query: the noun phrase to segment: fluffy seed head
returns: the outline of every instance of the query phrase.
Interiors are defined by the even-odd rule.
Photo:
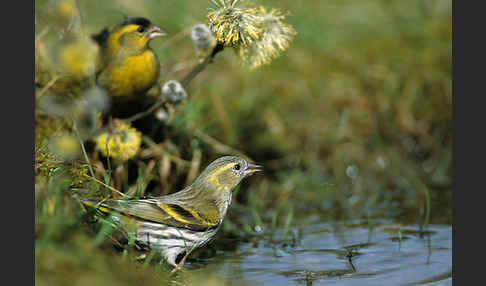
[[[78,37],[66,40],[59,44],[55,49],[54,59],[60,74],[62,75],[71,77],[77,80],[82,80],[92,75],[95,70],[95,63],[97,48],[92,41],[84,37]]]
[[[41,15],[45,16],[54,29],[66,29],[64,28],[72,29],[73,25],[77,25],[79,20],[79,10],[75,0],[51,0],[47,1],[44,1],[46,5],[42,5],[40,11]]]
[[[79,134],[81,138],[86,139],[91,136],[98,126],[98,121],[101,114],[107,110],[110,104],[109,99],[104,90],[98,87],[93,87],[89,89],[84,91],[81,98],[77,101],[76,105],[76,109],[74,110],[73,114]]]
[[[63,132],[61,133],[55,134],[50,138],[48,146],[49,147],[49,151],[57,157],[62,160],[69,161],[77,158],[80,152],[80,146],[78,140],[73,135]]]
[[[216,9],[212,9],[208,16],[210,29],[215,33],[217,41],[226,46],[236,47],[249,45],[260,37],[261,31],[260,23],[261,19],[258,14],[258,10],[255,8],[237,7],[238,0],[212,0],[216,7]]]
[[[109,156],[115,159],[119,159],[123,161],[127,160],[135,156],[140,148],[142,139],[141,132],[127,124],[122,123],[119,121],[114,121],[114,132],[105,132],[101,134],[95,138],[96,147],[103,155],[107,157]]]
[[[213,47],[216,43],[216,40],[212,34],[212,33],[208,27],[204,24],[198,24],[194,26],[193,27],[191,31],[191,38],[194,44],[196,49],[196,54],[197,52],[198,56],[201,51],[207,51]]]
[[[187,94],[183,87],[178,81],[174,80],[168,80],[163,86],[161,90],[163,98],[173,103],[179,102],[186,98]]]
[[[285,16],[279,9],[274,9],[267,11],[263,6],[258,9],[262,19],[261,26],[262,32],[261,37],[251,45],[246,47],[240,47],[235,50],[244,63],[248,64],[252,68],[257,68],[263,65],[268,64],[275,58],[279,56],[281,52],[285,51],[289,46],[296,33],[292,26],[283,22]]]

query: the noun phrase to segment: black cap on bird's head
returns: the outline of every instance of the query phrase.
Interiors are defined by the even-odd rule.
[[[168,34],[160,28],[155,26],[149,19],[142,17],[126,17],[123,21],[118,24],[113,30],[115,30],[128,25],[135,25],[139,26],[137,31],[141,33],[145,33],[148,40],[158,37],[165,36]],[[104,28],[100,33],[90,36],[99,46],[105,46],[109,36],[111,32],[108,28]]]
[[[168,34],[160,28],[155,26],[149,19],[142,17],[127,17],[121,22],[119,26],[134,25],[138,25],[139,27],[137,31],[140,32],[147,32],[147,36],[149,40],[158,37],[165,36]]]
[[[142,17],[127,17],[119,24],[122,26],[128,25],[129,24],[133,24],[138,25],[143,27],[148,28],[152,25],[151,21],[146,18]]]

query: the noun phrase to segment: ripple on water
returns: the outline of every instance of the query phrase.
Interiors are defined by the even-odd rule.
[[[363,223],[351,224],[339,223],[341,224],[316,223],[304,226],[302,230],[302,237],[296,247],[259,243],[255,246],[250,243],[240,243],[236,254],[222,253],[224,257],[212,266],[229,278],[241,278],[252,281],[256,284],[291,285],[452,285],[452,227],[448,225],[430,225],[424,232],[413,226],[406,227],[384,222],[380,222],[370,229]]]

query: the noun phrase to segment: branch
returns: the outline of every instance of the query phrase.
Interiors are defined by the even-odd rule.
[[[182,86],[186,89],[189,84],[199,73],[205,69],[208,64],[212,63],[214,58],[218,52],[222,51],[224,48],[223,44],[218,43],[213,49],[210,55],[206,57],[203,61],[193,68],[193,69],[181,82]]]
[[[214,138],[204,133],[200,130],[196,128],[192,130],[195,136],[212,147],[217,153],[224,154],[232,154],[240,156],[251,161],[253,161],[251,158],[244,153],[236,149],[224,144],[220,142]]]
[[[217,53],[221,52],[224,48],[223,44],[218,43],[213,49],[210,55],[209,55],[200,63],[194,67],[188,75],[181,80],[181,85],[186,89],[189,84],[199,73],[205,69],[208,64],[212,63]],[[126,119],[122,120],[123,122],[128,123],[132,122],[139,119],[151,114],[163,105],[166,101],[159,100],[146,110],[142,112],[136,114]]]

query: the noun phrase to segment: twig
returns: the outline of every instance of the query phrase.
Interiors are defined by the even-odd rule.
[[[212,146],[215,151],[221,154],[233,154],[238,155],[242,157],[244,157],[252,161],[252,159],[248,156],[242,152],[233,148],[222,143],[210,136],[204,133],[200,130],[196,128],[193,131],[195,136],[197,137],[208,144]]]
[[[108,185],[107,185],[96,178],[94,177],[92,177],[86,174],[83,174],[83,176],[84,176],[91,179],[107,188],[111,190],[112,191],[117,193],[123,197],[128,197],[128,196],[124,194],[112,187]]]
[[[172,161],[179,164],[186,166],[190,166],[192,162],[190,161],[185,160],[175,155],[173,155],[169,152],[164,150],[164,148],[158,144],[153,141],[150,137],[146,136],[142,136],[142,141],[151,147],[155,148],[157,153],[154,155],[162,157],[166,156]],[[150,158],[150,153],[149,155],[145,154],[145,155],[141,153],[140,155],[144,158]]]
[[[59,78],[59,76],[57,75],[53,77],[44,87],[39,93],[38,97],[41,97],[51,86],[55,84],[55,83]]]
[[[48,33],[49,29],[49,26],[45,27],[35,38],[35,45],[37,45],[41,38]]]
[[[86,151],[84,145],[83,141],[80,136],[75,122],[73,125],[73,130],[76,135],[76,136],[78,139],[82,149],[83,155],[88,165],[89,170],[93,178],[94,177],[95,177],[93,169],[90,161]]]
[[[75,2],[77,7],[77,10],[79,18],[81,30],[84,32],[84,18],[82,13],[81,8],[79,1],[80,0],[76,0]]]
[[[205,69],[208,64],[212,63],[215,56],[224,49],[223,45],[218,43],[213,49],[210,55],[207,56],[202,62],[195,66],[191,72],[185,77],[181,81],[181,85],[186,89],[189,84],[199,73]],[[150,107],[145,111],[138,113],[131,117],[122,120],[123,122],[128,123],[132,122],[139,119],[151,114],[165,103],[165,101],[159,100]]]
[[[186,178],[186,185],[188,185],[193,181],[194,181],[198,173],[201,162],[202,153],[200,149],[199,148],[194,150],[193,157],[190,164],[190,168]]]
[[[160,100],[155,103],[148,109],[147,110],[136,114],[126,119],[122,119],[121,121],[125,123],[130,123],[144,117],[149,115],[162,106],[165,102],[165,101]]]
[[[212,63],[216,54],[224,49],[224,47],[222,44],[218,43],[213,49],[213,50],[209,56],[205,58],[202,62],[195,66],[191,72],[183,79],[181,80],[181,84],[185,89],[189,84],[199,73],[205,69],[208,64]]]

